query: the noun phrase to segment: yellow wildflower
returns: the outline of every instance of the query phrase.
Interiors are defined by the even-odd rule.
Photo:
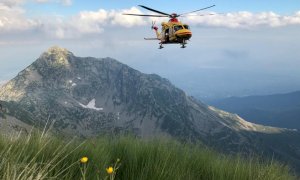
[[[108,174],[112,174],[114,170],[113,167],[109,167],[107,168],[106,169],[106,170]]]
[[[84,164],[88,162],[88,157],[82,157],[80,160],[80,162]]]

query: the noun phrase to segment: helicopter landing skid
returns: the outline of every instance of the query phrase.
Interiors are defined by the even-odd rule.
[[[164,48],[162,45],[161,43],[158,49],[160,49]]]
[[[181,48],[186,48],[186,44],[187,44],[185,40],[182,40],[184,41],[180,44],[182,45]]]

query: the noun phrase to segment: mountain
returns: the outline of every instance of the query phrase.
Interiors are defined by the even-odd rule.
[[[7,122],[12,122],[12,118],[19,129],[26,129],[25,125],[16,122],[22,122],[29,126],[42,127],[49,121],[54,121],[53,129],[57,132],[69,135],[75,135],[85,137],[97,136],[103,134],[117,134],[130,133],[143,138],[155,136],[169,136],[180,140],[196,142],[200,141],[223,152],[232,153],[240,152],[247,153],[257,152],[266,154],[290,163],[295,167],[300,167],[300,136],[298,131],[270,127],[249,123],[238,116],[206,105],[187,95],[181,90],[177,88],[166,79],[154,74],[145,74],[133,69],[128,66],[110,58],[77,57],[72,53],[65,49],[57,47],[52,47],[41,55],[37,60],[0,88],[0,99],[4,109],[4,115]]]
[[[239,115],[244,118],[252,122],[265,125],[278,127],[296,129],[300,129],[300,91],[293,92],[284,94],[278,94],[262,96],[235,97],[228,98],[211,101],[208,103],[214,106]]]
[[[4,83],[5,85],[5,81],[0,81],[0,88]]]

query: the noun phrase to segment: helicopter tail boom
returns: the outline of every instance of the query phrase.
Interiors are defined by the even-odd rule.
[[[159,40],[161,39],[155,38],[144,38],[144,40]]]

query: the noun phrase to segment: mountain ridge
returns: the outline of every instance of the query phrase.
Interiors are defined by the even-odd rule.
[[[270,126],[280,127],[283,128],[300,129],[300,91],[293,91],[295,92],[277,94],[256,96],[238,97],[233,97],[208,102],[210,104],[217,107],[231,112],[236,113],[252,122]]]
[[[55,121],[53,127],[57,132],[86,137],[96,136],[108,133],[132,133],[140,137],[146,137],[166,135],[182,140],[195,142],[200,141],[225,152],[234,153],[242,150],[246,153],[257,151],[275,152],[280,157],[287,158],[290,162],[295,160],[294,164],[300,164],[300,154],[297,148],[291,150],[295,154],[292,158],[285,155],[287,150],[285,146],[272,150],[277,144],[268,144],[269,135],[277,134],[284,139],[296,139],[300,137],[298,132],[289,130],[263,126],[247,122],[238,116],[206,105],[189,96],[183,91],[177,88],[169,80],[153,74],[148,75],[140,72],[111,58],[76,57],[74,54],[63,48],[52,47],[10,81],[0,88],[0,99],[6,106],[6,114],[17,119],[33,123],[37,125],[43,125],[50,119]],[[292,142],[294,147],[299,147],[299,143]]]

